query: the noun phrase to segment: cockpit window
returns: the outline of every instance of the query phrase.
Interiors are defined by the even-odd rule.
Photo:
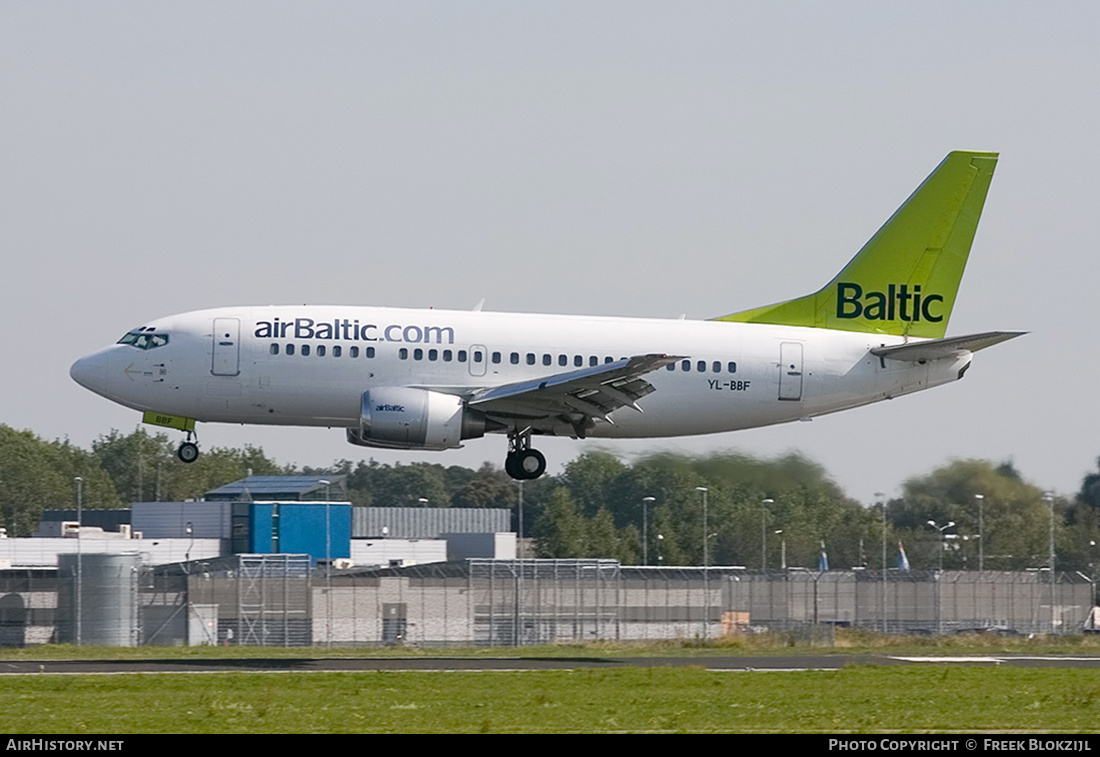
[[[133,346],[139,349],[146,350],[152,349],[163,346],[168,343],[170,337],[166,334],[140,330],[135,330],[124,335],[117,343]]]

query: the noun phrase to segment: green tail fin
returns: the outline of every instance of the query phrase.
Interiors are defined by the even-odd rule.
[[[943,338],[947,326],[997,160],[997,152],[951,152],[921,185],[830,283],[812,295],[713,319],[721,321],[789,325],[918,337]]]

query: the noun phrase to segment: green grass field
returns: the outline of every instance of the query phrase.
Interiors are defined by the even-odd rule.
[[[71,734],[190,733],[564,733],[653,732],[730,733],[1096,732],[1100,725],[1100,679],[1095,670],[853,667],[833,672],[715,672],[690,668],[509,672],[255,673],[55,676],[47,675],[0,679],[3,696],[2,732]]]
[[[429,647],[399,646],[377,647],[288,647],[205,646],[187,647],[77,647],[70,645],[42,645],[0,649],[0,660],[129,659],[170,659],[263,657],[268,658],[346,656],[397,656],[495,657],[506,656],[571,657],[579,654],[604,657],[615,656],[708,656],[716,654],[781,655],[811,650],[817,653],[844,655],[869,653],[912,654],[1081,654],[1100,655],[1100,634],[1059,636],[1039,635],[1033,637],[984,635],[916,636],[890,635],[854,629],[837,629],[832,645],[807,642],[782,632],[729,637],[709,640],[674,640],[642,643],[607,641],[534,647]]]
[[[99,734],[164,733],[596,733],[600,732],[781,733],[908,733],[933,732],[1100,733],[1100,676],[1096,669],[1037,669],[939,664],[913,667],[852,665],[834,672],[715,672],[696,667],[591,669],[515,672],[246,673],[0,676],[3,733]],[[572,656],[733,654],[794,651],[772,644],[745,649],[691,645],[646,647],[607,644],[514,650],[349,650],[238,648],[174,649],[81,649],[46,647],[2,651],[0,659],[40,659],[229,656],[299,656],[401,654]],[[916,642],[887,651],[933,653],[991,652],[1097,654],[1097,646],[1089,640],[972,640],[933,645]],[[852,651],[884,651],[871,637],[849,645]]]

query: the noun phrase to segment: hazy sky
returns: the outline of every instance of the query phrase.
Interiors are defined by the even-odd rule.
[[[0,3],[0,253],[3,257],[0,422],[85,446],[110,429],[133,430],[141,417],[79,387],[68,377],[70,363],[156,316],[211,306],[280,303],[368,304],[469,309],[484,297],[490,310],[706,318],[809,293],[828,281],[951,149],[980,149],[1002,153],[948,334],[1025,329],[1030,335],[978,354],[965,381],[806,423],[715,436],[644,442],[540,441],[553,470],[580,452],[601,447],[628,457],[655,449],[736,450],[767,456],[798,449],[825,466],[850,495],[865,501],[954,458],[1012,459],[1027,480],[1071,494],[1100,455],[1097,422],[1097,211],[1100,147],[1100,5],[1095,3],[645,2],[8,2]],[[255,443],[281,462],[324,466],[339,458],[501,465],[507,442],[495,434],[452,453],[391,453],[348,446],[341,430],[202,425],[199,439],[206,447]]]

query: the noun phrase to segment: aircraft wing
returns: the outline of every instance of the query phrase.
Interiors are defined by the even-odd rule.
[[[1025,334],[1027,332],[984,332],[986,333],[941,339],[935,339],[899,345],[879,347],[870,350],[872,354],[882,358],[915,362],[920,362],[957,356],[963,352],[974,352]]]
[[[676,356],[651,354],[630,357],[596,366],[536,379],[483,389],[475,393],[468,401],[469,406],[492,416],[534,420],[556,416],[571,423],[580,437],[596,418],[612,423],[609,414],[625,405],[641,411],[636,402],[656,389],[642,376],[683,358]]]

